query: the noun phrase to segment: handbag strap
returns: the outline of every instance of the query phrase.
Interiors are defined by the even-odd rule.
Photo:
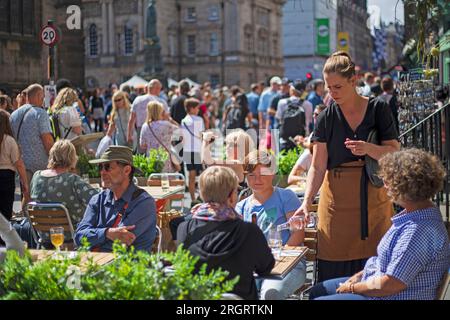
[[[25,111],[24,115],[23,115],[19,124],[17,135],[17,141],[19,144],[19,139],[22,125],[25,117],[28,112],[34,107],[32,105],[30,108]]]
[[[188,127],[184,121],[182,121],[183,126],[184,126],[193,137],[198,139],[201,140],[202,140],[200,137],[195,135]]]
[[[113,224],[110,228],[115,228],[119,225],[122,220],[123,216],[128,208],[128,202],[127,201],[119,211]],[[146,192],[144,189],[138,188],[133,192],[132,196],[131,201],[133,201],[143,193]],[[102,244],[101,244],[91,248],[92,253],[93,252],[99,252],[101,248]]]
[[[171,153],[169,149],[165,146],[155,133],[151,127],[151,124],[148,124],[148,126],[152,134],[158,142],[169,154],[170,155]]]

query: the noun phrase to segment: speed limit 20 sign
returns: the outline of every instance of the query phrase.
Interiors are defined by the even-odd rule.
[[[57,43],[58,39],[58,34],[56,29],[55,28],[55,27],[49,25],[45,25],[41,30],[40,34],[40,38],[42,43],[48,46],[53,46]]]

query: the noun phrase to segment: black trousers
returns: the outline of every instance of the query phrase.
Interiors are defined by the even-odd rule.
[[[95,128],[94,126],[95,133],[96,132],[103,132],[103,120],[101,119],[94,119]]]
[[[14,200],[15,186],[15,172],[11,170],[6,169],[6,170],[2,169],[0,172],[0,212],[7,218],[5,219],[11,220]]]
[[[348,261],[328,261],[319,259],[317,267],[318,269],[318,282],[323,282],[327,280],[338,278],[346,277],[350,277],[360,271],[364,269],[367,259],[354,260]]]

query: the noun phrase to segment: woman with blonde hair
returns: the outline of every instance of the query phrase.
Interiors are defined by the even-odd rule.
[[[153,149],[163,148],[169,154],[169,161],[166,161],[162,172],[177,172],[180,168],[171,150],[171,142],[173,134],[179,127],[166,120],[167,117],[163,106],[160,102],[152,101],[147,104],[147,117],[146,121],[142,127],[140,139],[140,145],[143,150],[145,150],[147,155]]]
[[[80,116],[76,107],[76,105],[78,102],[78,96],[76,91],[71,88],[63,88],[58,94],[53,104],[50,109],[50,113],[57,115],[59,126],[59,128],[52,128],[53,132],[57,135],[59,139],[71,139],[78,136],[82,133],[82,124]]]
[[[304,201],[295,215],[308,217],[308,209],[312,204],[317,192],[321,187],[318,215],[318,281],[348,276],[362,270],[368,258],[376,254],[377,245],[391,224],[390,219],[394,212],[392,203],[388,197],[385,188],[374,185],[367,172],[366,161],[377,161],[384,155],[399,150],[400,146],[394,119],[388,105],[384,101],[359,95],[356,90],[357,82],[355,65],[348,54],[344,52],[336,52],[325,62],[323,73],[326,85],[334,102],[318,116],[311,140],[313,144],[313,159],[308,175]],[[369,134],[377,133],[380,144],[368,142]]]
[[[112,98],[112,111],[110,117],[110,124],[107,135],[114,136],[115,144],[123,146],[129,146],[127,139],[127,132],[128,120],[130,116],[131,105],[130,104],[127,93],[123,91],[117,91]]]
[[[57,141],[50,150],[47,169],[36,171],[31,181],[31,200],[36,202],[51,203],[61,203],[67,208],[74,228],[75,229],[83,217],[87,206],[92,196],[99,192],[93,188],[79,176],[73,173],[78,159],[74,145],[68,140],[63,139]],[[27,218],[19,225],[14,226],[23,240],[28,242],[28,246],[34,248],[36,245],[33,240],[32,228]],[[52,248],[49,238],[44,238],[44,248]],[[45,237],[49,235],[42,235]]]
[[[211,131],[205,132],[203,135],[202,156],[202,160],[206,165],[211,166],[215,165],[226,166],[234,170],[238,178],[240,183],[244,182],[244,160],[248,154],[256,149],[254,141],[252,137],[242,129],[235,129],[228,133],[225,139],[225,153],[226,157],[225,160],[216,158],[212,158],[211,151],[211,146],[215,139],[214,133]]]
[[[31,182],[31,200],[39,202],[59,202],[66,206],[69,212],[74,228],[81,221],[90,198],[98,192],[86,182],[81,179],[81,177],[74,173],[78,159],[74,145],[68,140],[63,139],[56,142],[50,150],[47,170],[39,170],[35,172]]]

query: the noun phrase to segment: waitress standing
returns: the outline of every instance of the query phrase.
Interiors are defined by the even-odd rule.
[[[314,145],[312,165],[308,175],[305,200],[294,215],[308,215],[308,207],[310,207],[317,192],[321,188],[318,212],[318,282],[329,279],[350,276],[363,269],[368,258],[376,254],[376,249],[379,241],[391,225],[390,219],[395,211],[384,187],[378,188],[371,183],[366,173],[364,160],[366,155],[378,161],[385,154],[399,150],[400,146],[393,116],[387,104],[380,100],[361,97],[356,90],[355,65],[348,54],[344,52],[337,52],[328,59],[322,71],[330,94],[334,101],[331,106],[320,114],[311,141]],[[375,129],[379,135],[380,145],[366,142],[370,132]]]

